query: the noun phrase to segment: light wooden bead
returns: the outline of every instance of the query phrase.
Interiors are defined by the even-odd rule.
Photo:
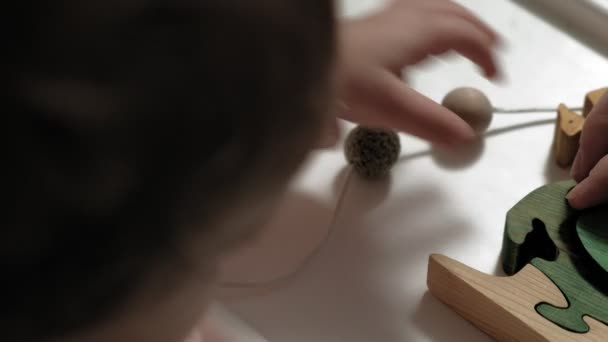
[[[446,95],[442,102],[442,105],[455,113],[471,126],[474,131],[478,134],[481,134],[485,132],[491,124],[493,116],[493,106],[485,94],[474,88],[464,87],[455,89]]]

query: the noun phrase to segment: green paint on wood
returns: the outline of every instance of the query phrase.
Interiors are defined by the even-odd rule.
[[[537,312],[560,326],[572,331],[580,333],[584,333],[589,331],[589,326],[581,319],[585,316],[589,316],[608,324],[608,297],[597,289],[588,281],[580,275],[568,254],[561,253],[556,262],[552,262],[537,258],[530,262],[549,277],[560,289],[564,294],[568,301],[570,307],[564,308],[558,308],[548,304],[543,303],[537,306]]]
[[[575,184],[569,181],[550,185],[537,189],[519,202],[507,215],[504,235],[502,261],[505,272],[509,274],[515,274],[529,262],[550,278],[560,289],[570,304],[567,308],[557,308],[545,303],[539,303],[537,310],[541,315],[565,329],[576,332],[584,333],[589,331],[589,327],[583,320],[583,316],[589,316],[608,325],[608,291],[606,291],[608,274],[589,257],[576,233],[576,224],[579,213],[569,208],[565,196]]]
[[[512,275],[519,271],[535,257],[542,257],[553,260],[557,255],[542,255],[542,252],[548,252],[557,250],[569,250],[560,237],[560,226],[576,213],[568,207],[565,197],[575,183],[571,181],[567,181],[543,187],[534,191],[525,197],[507,213],[503,242],[502,260],[504,269],[507,274]],[[535,235],[535,241],[527,241],[531,234]]]
[[[582,214],[577,223],[577,230],[578,236],[589,255],[593,258],[604,271],[608,272],[608,205],[604,205],[589,210]]]

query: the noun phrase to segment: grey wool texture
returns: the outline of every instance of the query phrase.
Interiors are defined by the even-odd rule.
[[[367,128],[362,126],[358,126],[349,133],[345,142],[345,156],[348,163],[352,165],[355,171],[364,178],[377,178],[388,174],[391,169],[397,161],[400,155],[401,149],[400,139],[397,133],[390,130],[371,128]]]

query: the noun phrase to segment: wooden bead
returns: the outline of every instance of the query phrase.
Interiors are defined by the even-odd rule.
[[[376,178],[387,174],[397,161],[401,151],[400,139],[397,133],[393,131],[380,129],[375,129],[358,126],[350,132],[345,142],[345,156],[349,164],[351,164],[357,173],[366,178]]]
[[[464,87],[455,89],[446,95],[442,102],[443,106],[455,113],[471,126],[474,131],[478,134],[484,133],[491,124],[493,116],[493,107],[487,96],[477,89],[468,87]]]

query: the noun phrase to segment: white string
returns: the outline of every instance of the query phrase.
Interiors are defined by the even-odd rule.
[[[333,215],[328,226],[327,232],[324,238],[314,250],[291,272],[269,280],[261,281],[224,281],[219,284],[223,289],[250,289],[270,287],[279,283],[285,282],[299,274],[302,270],[306,268],[328,243],[334,231],[338,215],[340,213],[348,187],[350,183],[352,172],[352,168],[349,166],[344,184],[336,203]],[[493,110],[495,114],[514,114],[537,113],[547,113],[556,112],[556,107],[543,107],[521,108],[512,109],[506,108],[494,107]],[[570,108],[574,111],[583,111],[581,107]]]
[[[493,109],[494,113],[499,114],[513,114],[536,113],[544,113],[557,112],[557,109],[554,107],[541,107],[523,108],[519,108],[515,109],[495,107]],[[568,107],[573,111],[582,111],[583,109],[582,107],[578,107],[572,108]]]
[[[260,281],[242,282],[224,281],[220,283],[220,286],[225,289],[239,289],[264,288],[272,286],[272,285],[284,282],[294,277],[308,266],[328,243],[335,230],[335,226],[338,216],[341,211],[345,196],[351,179],[352,171],[352,167],[348,165],[348,169],[345,178],[344,184],[341,190],[332,216],[329,223],[326,235],[316,248],[291,272],[269,280]]]

